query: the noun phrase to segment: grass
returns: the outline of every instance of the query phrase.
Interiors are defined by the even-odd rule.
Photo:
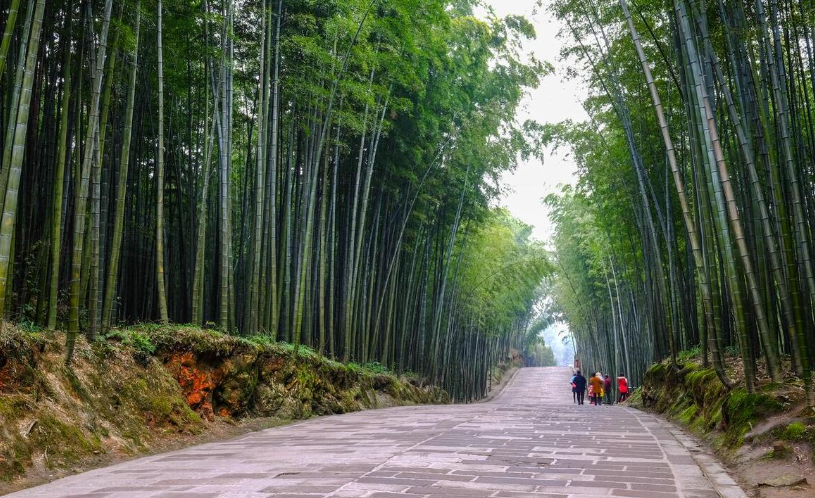
[[[801,422],[793,422],[786,426],[780,436],[781,439],[789,441],[799,441],[807,439],[809,431],[807,426]]]
[[[691,348],[691,349],[679,352],[677,356],[678,360],[682,363],[688,362],[690,360],[694,358],[698,358],[701,354],[701,345],[697,345]]]

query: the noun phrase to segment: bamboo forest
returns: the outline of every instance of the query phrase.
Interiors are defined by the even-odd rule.
[[[458,384],[484,386],[487,368],[512,347],[521,349],[541,280],[549,267],[541,244],[531,241],[528,228],[491,203],[501,189],[496,179],[522,155],[533,155],[529,127],[514,118],[525,89],[536,86],[547,66],[523,53],[520,42],[536,34],[524,17],[475,17],[474,2],[434,0],[3,0],[0,69],[3,227],[0,231],[0,311],[6,319],[65,333],[68,364],[78,340],[101,341],[116,325],[143,322],[194,324],[241,336],[262,335],[347,362],[377,362],[393,370],[418,372],[456,395]]]
[[[492,367],[513,350],[551,359],[538,334],[553,323],[563,324],[581,364],[640,382],[651,363],[667,360],[680,369],[686,351],[696,351],[727,388],[801,378],[812,402],[812,368],[815,361],[815,72],[815,9],[810,3],[775,0],[538,0],[535,14],[558,20],[568,82],[586,87],[586,122],[521,119],[524,100],[554,68],[527,49],[538,33],[527,17],[497,14],[482,0],[3,0],[0,12],[0,206],[0,314],[6,321],[60,335],[69,366],[78,343],[102,341],[116,328],[141,323],[188,324],[242,337],[264,337],[347,363],[378,364],[394,372],[416,372],[462,401],[481,397]],[[576,165],[575,181],[539,195],[539,216],[552,224],[550,240],[536,240],[530,227],[501,206],[505,177],[522,161],[539,161],[551,150],[566,150]]]
[[[815,355],[813,245],[815,130],[812,105],[815,94],[815,50],[812,33],[815,12],[809,3],[772,0],[731,1],[555,0],[550,12],[564,23],[564,55],[583,71],[590,95],[583,104],[590,119],[583,123],[563,122],[544,126],[543,141],[572,150],[579,169],[579,181],[546,198],[555,224],[553,262],[559,271],[551,286],[554,298],[550,313],[569,321],[579,357],[614,372],[628,372],[635,385],[641,385],[642,374],[652,362],[668,358],[679,369],[684,351],[697,349],[725,386],[743,385],[750,393],[761,383],[778,382],[792,375],[801,378],[812,403],[811,371]],[[727,366],[726,356],[741,356],[737,364]]]

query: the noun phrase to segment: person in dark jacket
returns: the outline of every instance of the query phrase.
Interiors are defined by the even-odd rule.
[[[577,395],[576,386],[574,382],[575,380],[576,375],[573,375],[570,381],[571,389],[572,387],[573,399],[573,403],[577,403]]]
[[[604,380],[604,391],[606,400],[606,404],[610,405],[613,403],[612,400],[611,387],[612,383],[609,375],[605,375]]]
[[[572,379],[572,388],[573,392],[576,396],[576,400],[579,405],[583,405],[587,383],[586,379],[581,373],[578,369]]]

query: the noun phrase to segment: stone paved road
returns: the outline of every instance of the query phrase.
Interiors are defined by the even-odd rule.
[[[569,371],[558,368],[521,369],[497,399],[482,404],[393,408],[320,418],[294,425],[253,433],[236,439],[145,458],[65,478],[52,483],[8,496],[18,498],[315,498],[319,497],[358,498],[557,498],[578,497],[705,498],[745,496],[710,457],[703,461],[704,470],[696,463],[703,454],[672,427],[651,416],[632,409],[573,405],[568,386]],[[712,481],[718,482],[721,495],[715,491]]]

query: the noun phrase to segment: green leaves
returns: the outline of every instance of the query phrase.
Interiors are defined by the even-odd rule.
[[[472,233],[466,243],[459,248],[464,258],[461,274],[461,286],[462,298],[469,313],[473,314],[485,329],[508,331],[515,321],[528,315],[535,300],[540,283],[553,269],[540,243],[530,239],[530,228],[503,210],[495,209],[477,225],[471,227]]]

